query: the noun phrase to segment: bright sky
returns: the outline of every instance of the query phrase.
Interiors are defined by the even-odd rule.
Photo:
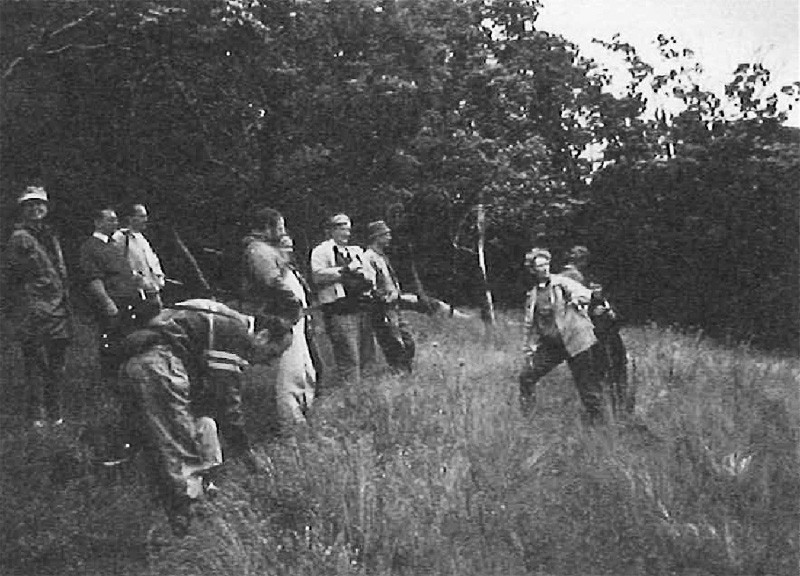
[[[780,87],[800,79],[800,47],[798,41],[800,24],[798,0],[543,0],[544,4],[536,28],[561,35],[579,45],[585,55],[599,60],[604,50],[591,44],[592,37],[610,41],[613,34],[620,33],[622,40],[631,43],[646,61],[655,64],[657,51],[654,42],[659,32],[676,38],[678,47],[692,49],[705,71],[703,88],[719,90],[730,80],[737,65],[742,62],[760,62],[773,73],[774,92]],[[796,108],[791,113],[790,124],[800,127],[800,111]]]

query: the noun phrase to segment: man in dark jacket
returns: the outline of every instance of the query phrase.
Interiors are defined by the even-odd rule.
[[[164,310],[144,327],[131,333],[123,342],[119,386],[128,435],[143,449],[148,473],[160,497],[174,533],[179,536],[185,535],[189,529],[191,505],[203,495],[202,475],[220,462],[207,459],[199,436],[198,417],[214,417],[219,423],[219,429],[224,441],[226,458],[252,460],[253,456],[245,429],[241,403],[241,373],[249,363],[269,363],[289,345],[286,337],[277,338],[267,331],[255,332],[256,320],[216,301],[197,299],[182,302]]]
[[[118,347],[125,335],[146,321],[144,287],[142,278],[134,273],[124,252],[123,244],[114,240],[113,236],[119,224],[116,212],[108,207],[95,212],[93,233],[80,247],[80,265],[90,305],[97,323],[99,356],[101,377],[106,380],[113,378],[119,366]]]
[[[65,365],[66,350],[71,334],[71,313],[68,301],[67,272],[58,238],[44,220],[48,213],[48,195],[42,187],[29,186],[17,200],[22,215],[9,240],[5,256],[3,296],[15,321],[15,334],[21,345],[23,355],[27,389],[26,414],[36,427],[42,427],[48,419],[55,424],[63,423],[61,391]],[[36,377],[36,371],[40,372],[41,384]]]
[[[581,283],[592,291],[592,299],[589,309],[590,316],[593,322],[595,334],[598,340],[597,366],[603,380],[608,385],[612,410],[615,416],[631,415],[635,407],[635,391],[628,384],[627,351],[621,336],[619,326],[619,316],[605,297],[602,286],[591,279],[589,273],[590,252],[586,246],[577,245],[570,250],[566,264],[560,274]]]

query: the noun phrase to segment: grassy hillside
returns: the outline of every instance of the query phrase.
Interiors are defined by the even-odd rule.
[[[797,574],[800,478],[798,439],[800,362],[739,348],[731,349],[654,327],[628,329],[625,334],[634,363],[639,405],[636,422],[585,429],[580,423],[578,398],[565,366],[542,381],[535,415],[523,420],[517,408],[518,326],[507,319],[489,336],[480,324],[413,316],[418,338],[418,368],[412,377],[371,376],[358,388],[337,391],[316,404],[312,427],[298,435],[296,445],[272,441],[268,370],[249,375],[248,416],[268,469],[255,476],[234,465],[221,480],[222,494],[199,507],[192,535],[182,540],[173,539],[136,466],[106,474],[91,465],[92,451],[81,439],[115,418],[110,395],[94,386],[89,335],[82,331],[69,362],[71,422],[56,430],[33,431],[12,415],[19,388],[17,360],[9,347],[4,350],[2,394],[5,408],[0,449],[0,572],[4,574],[248,575],[391,574],[509,575],[666,574]]]

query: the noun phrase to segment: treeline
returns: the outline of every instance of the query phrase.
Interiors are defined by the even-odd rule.
[[[697,87],[692,55],[666,36],[658,39],[668,70],[661,72],[639,58],[634,48],[617,39],[607,43],[631,72],[626,89],[612,94],[610,76],[565,39],[536,28],[537,0],[336,0],[74,1],[10,0],[0,4],[1,145],[2,238],[8,237],[16,194],[31,181],[43,184],[53,196],[53,216],[70,254],[91,230],[91,210],[101,205],[144,201],[159,221],[154,229],[172,273],[190,284],[193,272],[174,243],[173,227],[191,247],[214,284],[232,289],[230,266],[255,204],[271,204],[284,212],[301,253],[321,239],[321,220],[333,211],[349,211],[360,234],[369,220],[385,217],[396,230],[397,259],[407,283],[413,282],[412,263],[427,290],[460,304],[474,303],[481,288],[475,257],[476,203],[486,204],[490,281],[500,302],[515,306],[522,296],[521,258],[531,243],[547,244],[557,251],[579,240],[595,250],[597,271],[631,319],[656,319],[696,326],[773,345],[797,344],[798,201],[796,189],[798,164],[797,132],[782,127],[786,103],[796,99],[797,85],[777,95],[764,90],[770,73],[758,65],[740,65],[722,99]],[[666,96],[680,103],[680,113],[652,112]]]

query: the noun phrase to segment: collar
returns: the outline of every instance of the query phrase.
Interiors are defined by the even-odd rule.
[[[100,240],[105,243],[108,243],[109,239],[109,236],[97,231],[96,231],[91,235],[94,237]]]

